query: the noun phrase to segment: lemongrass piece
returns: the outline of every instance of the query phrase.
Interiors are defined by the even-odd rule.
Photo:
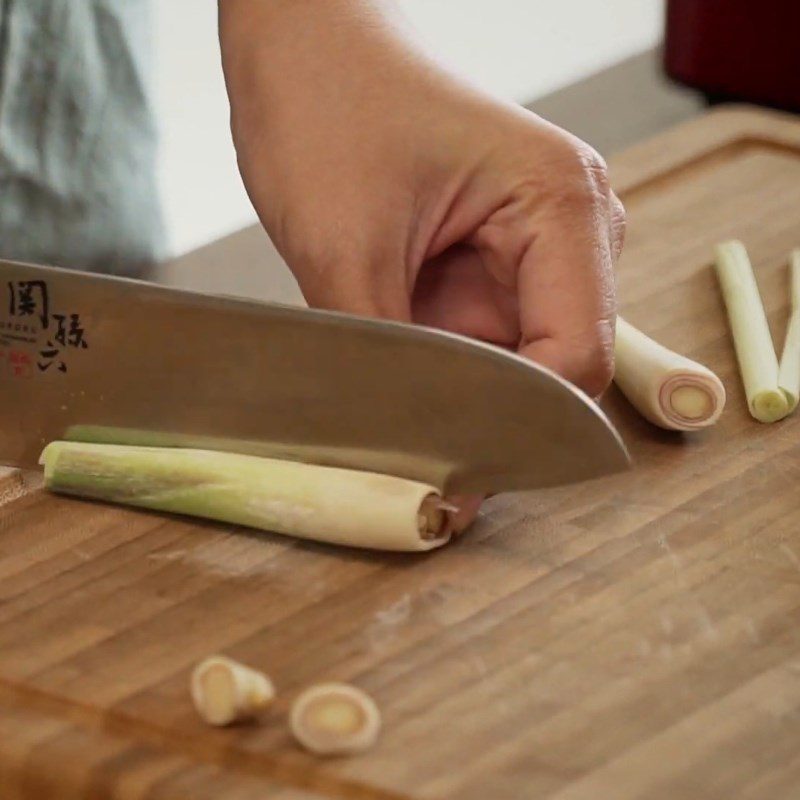
[[[52,491],[169,512],[198,516],[319,541],[379,550],[424,551],[446,544],[451,534],[450,516],[441,506],[441,497],[433,487],[410,480],[365,472],[213,451],[57,441],[45,447],[40,460],[44,467],[45,486]]]
[[[190,685],[191,695],[195,708],[204,721],[213,726],[222,726],[254,717],[271,703],[275,696],[274,687],[268,676],[224,656],[210,656],[197,665],[192,673]]]
[[[672,430],[691,431],[710,426],[717,421],[725,405],[725,390],[719,378],[707,367],[672,351],[651,339],[619,316],[616,325],[615,364],[614,382],[641,415],[657,426]]]
[[[800,401],[800,249],[796,249],[792,252],[790,267],[791,303],[791,312],[779,366],[778,384],[786,396],[791,412],[795,409]]]
[[[747,252],[740,241],[728,241],[716,245],[716,271],[726,308],[740,371],[750,413],[758,422],[769,423],[780,420],[789,413],[789,404],[778,384],[778,362],[772,341],[766,316]]]
[[[350,685],[338,683],[330,683],[312,686],[304,691],[293,703],[290,714],[290,728],[296,740],[306,749],[318,755],[347,755],[363,752],[372,746],[377,739],[381,725],[381,716],[378,708],[372,699],[362,691]]]

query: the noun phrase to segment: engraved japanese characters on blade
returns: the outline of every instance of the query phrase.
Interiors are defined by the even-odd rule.
[[[29,378],[42,373],[66,373],[68,369],[68,357],[71,352],[89,349],[89,344],[80,313],[72,311],[54,311],[46,280],[13,280],[7,282],[8,302],[6,316],[0,322],[0,373],[15,378]]]

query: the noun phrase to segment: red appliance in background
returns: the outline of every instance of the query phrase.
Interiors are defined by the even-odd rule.
[[[800,0],[666,0],[665,69],[671,79],[705,93],[709,102],[742,101],[800,112]]]

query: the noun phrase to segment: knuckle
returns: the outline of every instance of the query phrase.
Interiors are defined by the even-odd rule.
[[[581,141],[570,137],[557,145],[552,161],[553,169],[551,173],[550,190],[551,198],[558,206],[581,209],[601,209],[608,206],[611,196],[611,192],[606,162],[593,148]]]
[[[595,190],[604,196],[609,197],[611,192],[607,165],[604,159],[598,152],[588,145],[582,143],[578,150],[578,155],[586,181],[594,186]]]

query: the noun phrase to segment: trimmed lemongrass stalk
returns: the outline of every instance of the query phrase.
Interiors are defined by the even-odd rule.
[[[41,455],[46,487],[52,491],[163,511],[201,517],[319,541],[364,548],[401,551],[425,551],[446,544],[451,534],[450,518],[436,488],[414,481],[372,473],[214,451],[58,441],[47,446]]]
[[[372,699],[362,691],[350,685],[337,683],[314,685],[303,692],[293,703],[290,714],[290,728],[297,741],[306,749],[318,755],[345,755],[363,752],[372,746],[377,739],[381,725],[381,716],[378,708]]]
[[[210,656],[197,665],[191,676],[190,689],[193,702],[198,713],[209,725],[222,726],[254,717],[271,703],[275,696],[274,686],[267,676],[238,662],[223,656]]]
[[[772,341],[766,316],[747,252],[740,241],[726,241],[715,246],[716,270],[727,312],[741,376],[751,415],[760,422],[769,423],[780,420],[789,413],[789,404],[778,384],[778,362]]]
[[[791,295],[791,314],[788,325],[779,367],[778,384],[786,396],[791,412],[795,409],[800,401],[800,249],[796,249],[792,252],[790,267]]]
[[[619,316],[616,325],[615,364],[614,381],[638,412],[655,425],[672,430],[690,431],[710,426],[717,421],[725,405],[725,390],[719,378],[708,368],[670,350],[651,339]]]

